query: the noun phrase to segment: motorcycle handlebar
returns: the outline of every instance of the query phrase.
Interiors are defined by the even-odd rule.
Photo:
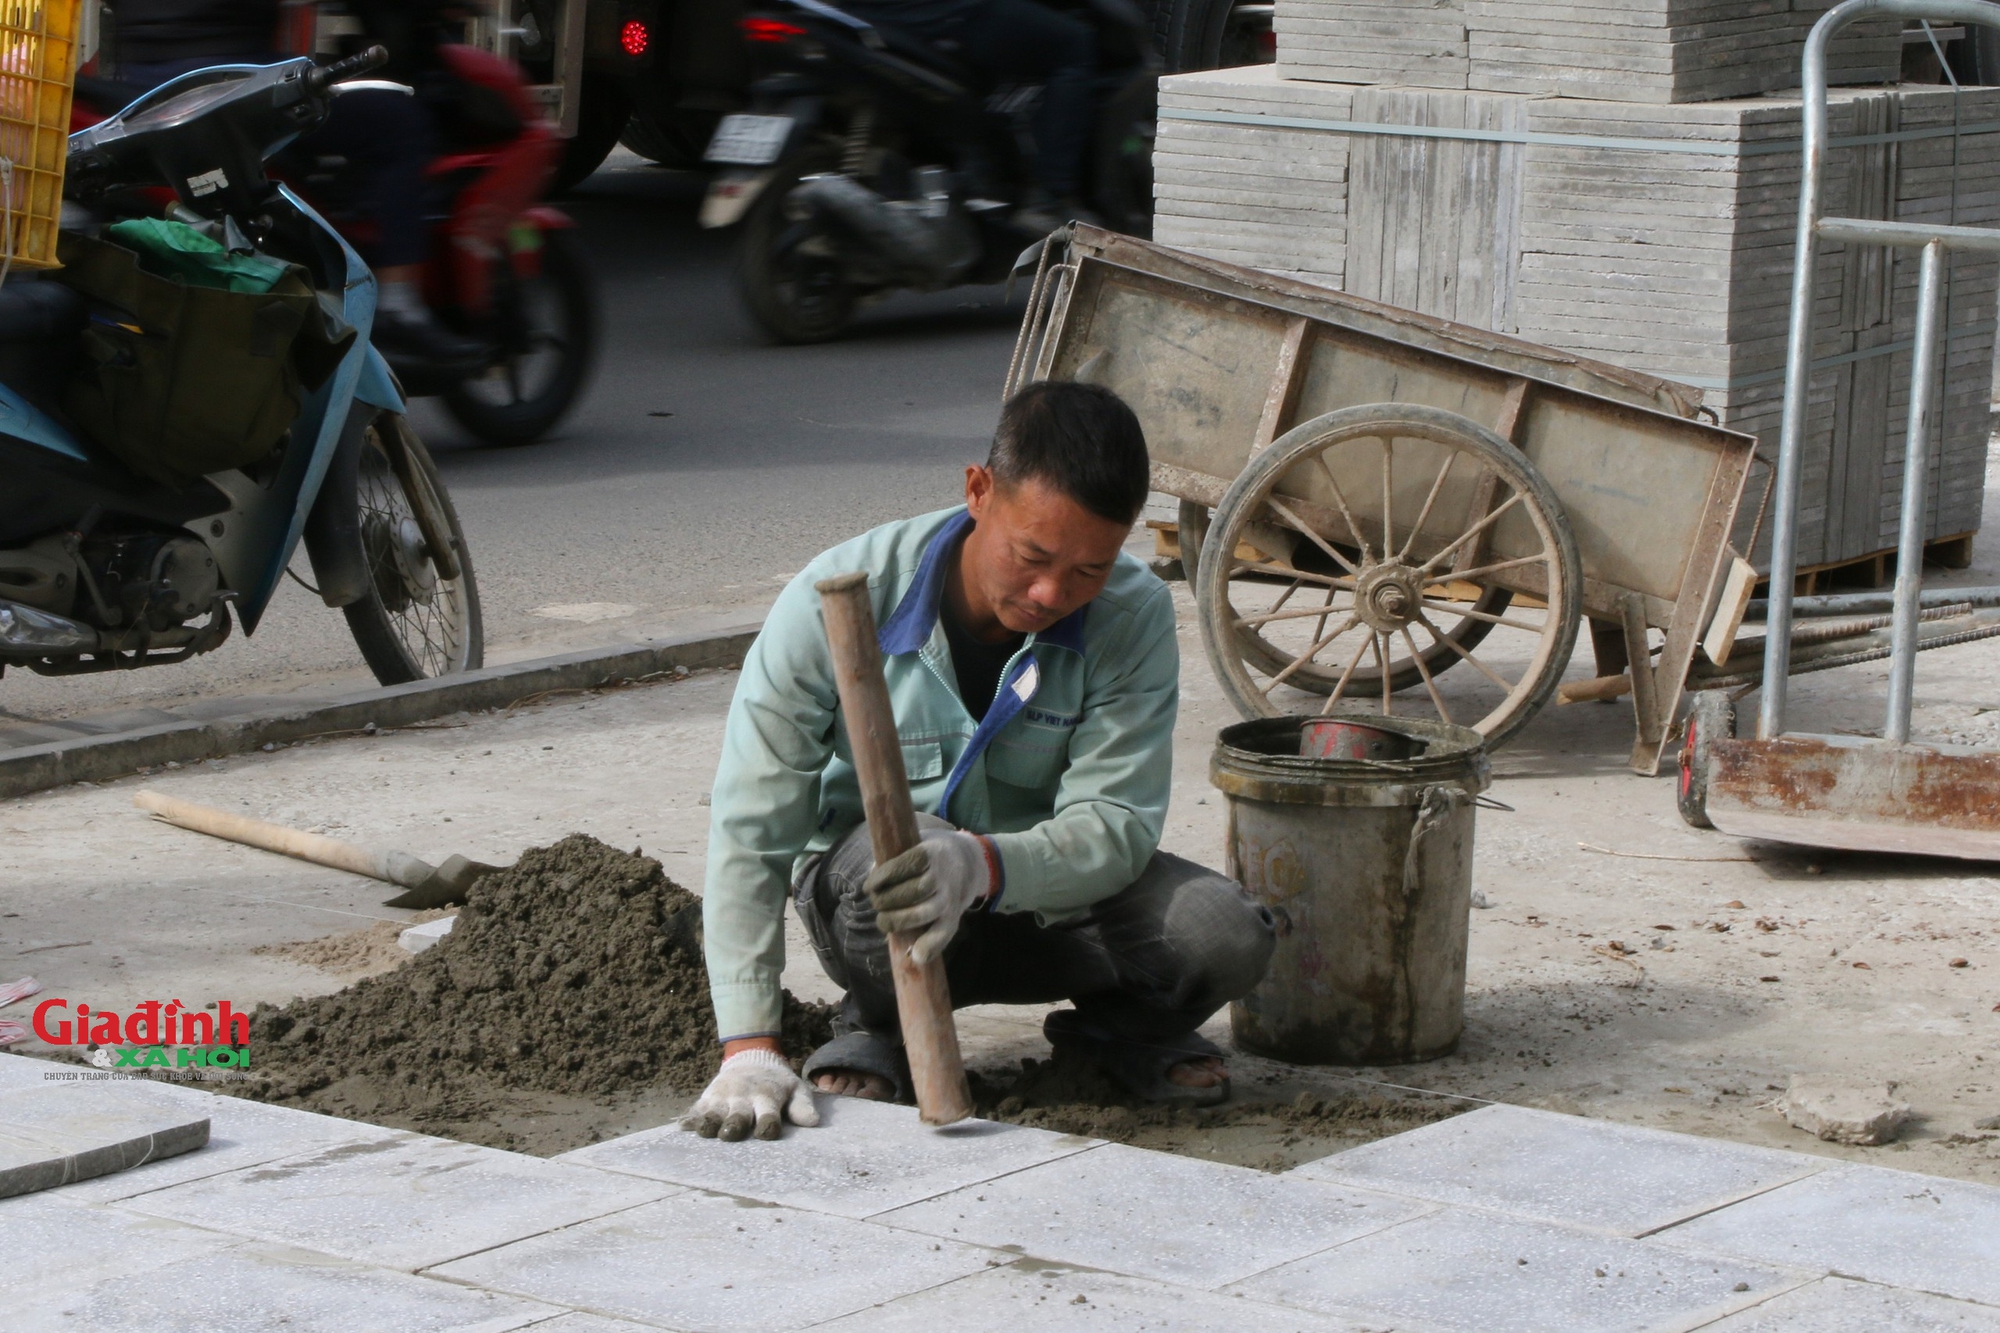
[[[378,43],[348,58],[312,70],[306,77],[313,92],[320,92],[332,85],[388,64],[389,54],[386,48]]]

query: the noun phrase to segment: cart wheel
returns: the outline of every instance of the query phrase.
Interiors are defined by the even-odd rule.
[[[1695,695],[1693,706],[1687,720],[1681,754],[1677,805],[1685,823],[1695,828],[1708,829],[1714,827],[1706,812],[1710,747],[1717,738],[1734,738],[1736,724],[1735,707],[1721,691],[1705,691]]]
[[[1224,690],[1246,717],[1364,710],[1434,716],[1477,729],[1497,748],[1518,732],[1553,694],[1573,649],[1581,618],[1581,564],[1561,506],[1541,474],[1515,447],[1479,424],[1442,410],[1404,403],[1339,409],[1297,426],[1252,460],[1227,491],[1201,543],[1197,604],[1204,643]],[[1448,696],[1437,677],[1460,661],[1470,665]]]

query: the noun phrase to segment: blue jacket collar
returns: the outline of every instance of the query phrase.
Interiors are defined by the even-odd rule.
[[[975,525],[968,511],[961,509],[945,522],[927,544],[912,583],[877,635],[882,654],[889,656],[918,652],[929,640],[937,623],[944,581],[952,555],[961,539]],[[1084,652],[1083,624],[1089,607],[1088,603],[1032,638],[1032,642],[1064,648],[1081,656]]]

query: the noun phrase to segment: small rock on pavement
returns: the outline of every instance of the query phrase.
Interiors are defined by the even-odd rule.
[[[1784,1094],[1776,1101],[1776,1109],[1795,1127],[1827,1141],[1861,1146],[1885,1144],[1894,1140],[1910,1114],[1910,1107],[1893,1096],[1893,1083],[1853,1084],[1825,1078],[1804,1076],[1793,1078]]]

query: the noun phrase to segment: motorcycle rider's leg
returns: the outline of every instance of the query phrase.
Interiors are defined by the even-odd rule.
[[[362,205],[375,220],[378,236],[368,256],[378,279],[378,311],[372,339],[393,360],[399,353],[438,367],[474,366],[484,358],[484,346],[443,327],[432,316],[422,296],[421,275],[429,244],[425,207],[427,170],[438,150],[437,135],[429,111],[419,99],[401,93],[369,90],[345,94],[337,100],[325,126],[304,142],[312,152],[343,157],[361,164],[368,175]]]
[[[1033,127],[1036,147],[1035,176],[1041,197],[1016,214],[1017,220],[1035,230],[1047,230],[1086,213],[1080,206],[1084,161],[1095,118],[1096,37],[1088,25],[1030,0],[982,0],[951,35],[963,57],[997,80],[1041,84],[1044,89]],[[1047,228],[1034,215],[1047,212]]]

